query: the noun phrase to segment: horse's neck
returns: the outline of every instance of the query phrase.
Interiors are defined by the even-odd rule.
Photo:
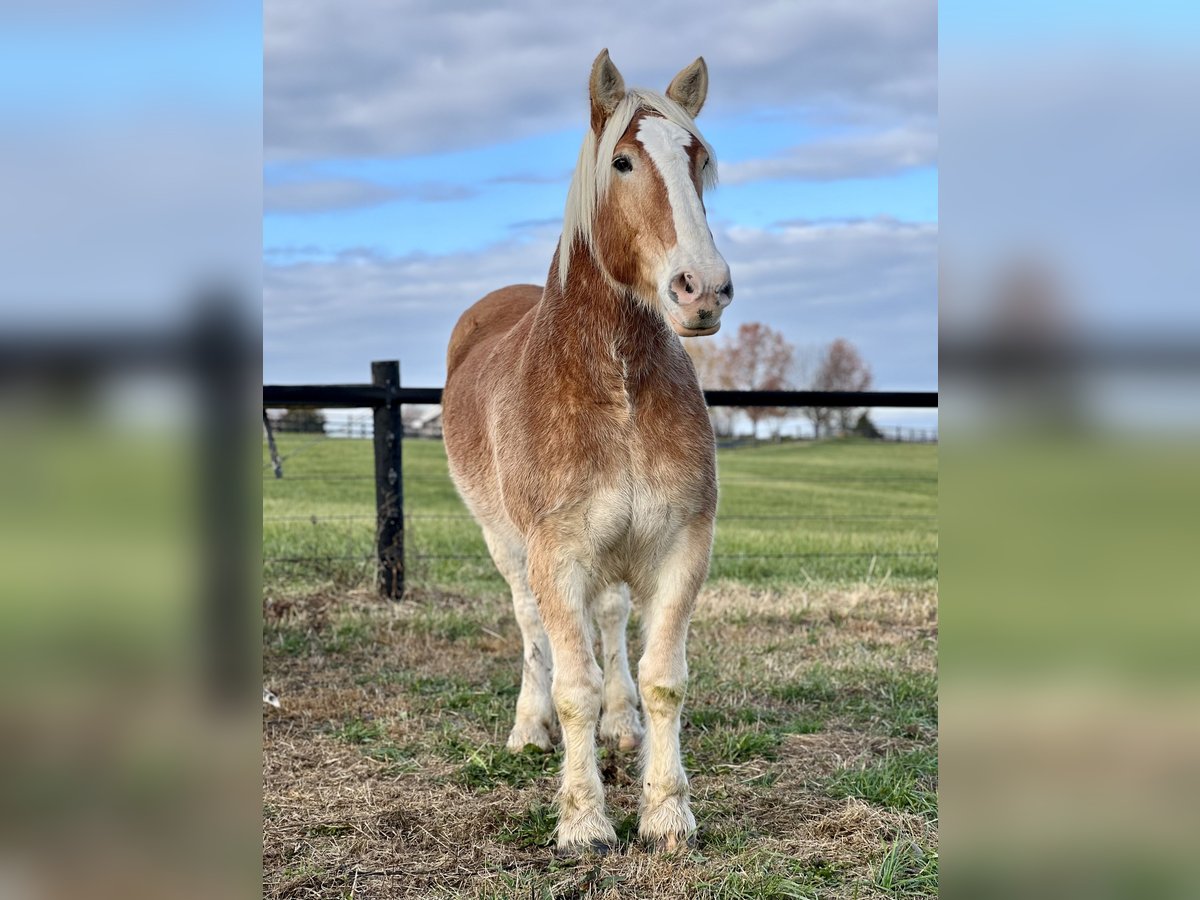
[[[606,376],[618,378],[627,383],[640,381],[663,356],[665,345],[674,339],[658,314],[646,308],[626,293],[614,289],[602,273],[592,256],[578,247],[573,252],[566,287],[560,287],[556,255],[549,272],[547,286],[537,312],[530,345],[536,361],[559,360],[573,372],[600,381]]]

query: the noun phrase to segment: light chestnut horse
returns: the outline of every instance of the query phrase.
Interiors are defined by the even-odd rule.
[[[627,89],[605,50],[594,61],[590,81],[591,121],[568,194],[563,233],[545,287],[514,285],[489,294],[463,314],[450,340],[443,406],[444,436],[454,482],[482,528],[491,556],[510,586],[524,645],[523,678],[508,749],[551,748],[555,712],[565,746],[556,843],[560,852],[605,851],[616,845],[596,760],[596,735],[629,751],[644,743],[639,837],[656,847],[670,850],[689,840],[696,828],[678,739],[687,675],[686,636],[696,597],[709,568],[717,495],[713,432],[693,367],[677,336],[712,335],[733,295],[729,272],[706,223],[702,191],[715,182],[715,159],[693,121],[707,96],[707,68],[701,58],[680,72],[663,94]],[[641,608],[644,647],[635,687],[629,672],[625,636],[631,593]],[[599,625],[604,671],[595,659],[593,620]]]

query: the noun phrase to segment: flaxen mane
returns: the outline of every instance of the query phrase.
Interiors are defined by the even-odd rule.
[[[597,165],[597,159],[610,160],[617,142],[640,110],[650,110],[685,129],[702,146],[709,156],[709,164],[702,172],[702,187],[707,190],[717,186],[717,169],[715,153],[696,128],[694,121],[678,104],[658,93],[641,89],[631,89],[613,111],[598,141],[592,128],[587,130],[568,192],[558,256],[558,273],[560,285],[565,288],[568,276],[571,244],[578,236],[589,250],[594,250],[593,228],[599,200],[606,194],[612,179],[613,168],[609,165]]]

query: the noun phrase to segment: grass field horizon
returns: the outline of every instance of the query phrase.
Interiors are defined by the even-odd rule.
[[[937,446],[849,440],[764,443],[718,451],[720,498],[711,577],[770,587],[797,583],[850,584],[872,578],[903,584],[929,583],[937,578]],[[265,587],[274,590],[369,586],[373,573],[374,498],[372,441],[284,433],[277,440],[284,462],[284,479],[272,478],[265,441],[263,452],[263,543]],[[487,556],[479,528],[470,517],[450,481],[441,441],[412,439],[403,442],[407,577],[412,587],[504,591],[504,585]]]

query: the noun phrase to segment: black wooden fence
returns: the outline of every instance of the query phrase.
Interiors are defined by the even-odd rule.
[[[404,512],[402,454],[403,427],[401,409],[404,404],[440,404],[442,388],[402,387],[398,361],[378,361],[371,363],[372,381],[366,384],[307,385],[264,385],[263,408],[372,408],[375,469],[377,586],[382,594],[395,600],[404,596]],[[759,391],[705,390],[708,406],[806,408],[938,408],[937,392]]]

